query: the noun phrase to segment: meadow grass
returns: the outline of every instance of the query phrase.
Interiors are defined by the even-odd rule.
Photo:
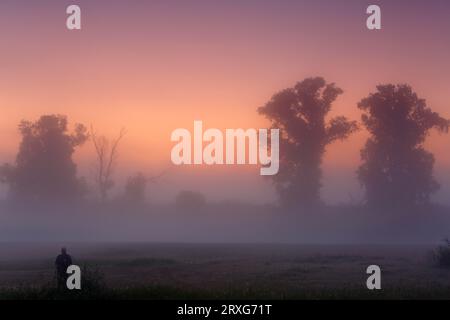
[[[361,300],[383,300],[450,299],[450,287],[431,285],[427,287],[401,286],[371,291],[362,287],[328,288],[316,288],[312,289],[302,288],[286,290],[263,287],[233,287],[213,290],[209,289],[202,289],[184,288],[172,286],[152,285],[111,288],[93,285],[86,285],[80,290],[59,290],[50,284],[39,287],[20,287],[0,289],[0,300],[194,300],[198,299],[213,300],[266,300],[270,299],[279,300]]]

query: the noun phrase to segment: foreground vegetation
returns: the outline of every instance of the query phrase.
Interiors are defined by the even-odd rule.
[[[445,241],[438,247],[399,246],[275,245],[213,244],[207,245],[191,244],[121,244],[73,246],[73,251],[77,253],[76,263],[82,267],[82,290],[56,290],[53,259],[39,257],[48,255],[44,248],[37,245],[32,248],[22,245],[36,253],[36,259],[0,261],[0,300],[108,300],[153,299],[157,300],[196,299],[286,299],[332,299],[450,299],[450,283],[448,259],[450,255],[450,244]],[[366,267],[373,264],[379,265],[381,269],[381,290],[366,290]],[[16,246],[14,252],[23,250],[22,246]]]
[[[112,288],[98,288],[84,289],[80,291],[60,291],[51,286],[35,287],[21,287],[5,289],[0,289],[0,300],[7,300],[129,300],[144,300],[149,299],[153,300],[202,299],[221,299],[225,300],[232,299],[244,300],[257,299],[271,299],[310,300],[325,299],[329,300],[346,299],[450,299],[450,287],[431,285],[427,287],[400,287],[385,289],[377,291],[372,291],[359,287],[352,287],[335,289],[325,288],[320,290],[314,289],[298,289],[287,292],[261,287],[231,288],[219,291],[203,290],[172,287],[155,285],[155,286]]]
[[[104,280],[104,276],[99,269],[84,266],[83,275],[82,290],[62,290],[55,287],[54,282],[49,282],[44,285],[36,287],[21,286],[10,288],[0,288],[0,300],[187,300],[203,299],[210,300],[226,300],[230,299],[245,300],[263,300],[267,299],[284,300],[329,300],[352,299],[372,300],[405,299],[450,299],[450,286],[437,283],[414,285],[407,283],[377,290],[368,290],[363,286],[347,285],[336,288],[327,287],[319,288],[308,288],[304,287],[290,288],[271,287],[270,285],[256,285],[242,284],[219,289],[202,289],[163,285],[149,285],[122,287],[108,287]]]

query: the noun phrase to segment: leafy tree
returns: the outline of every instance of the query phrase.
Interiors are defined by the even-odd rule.
[[[338,116],[326,122],[326,116],[330,112],[332,104],[343,91],[332,83],[328,85],[322,77],[306,78],[296,84],[293,88],[289,88],[275,94],[265,106],[259,108],[258,112],[270,120],[273,128],[280,128],[280,171],[273,178],[282,203],[288,205],[297,205],[310,206],[320,204],[320,193],[322,172],[321,165],[326,146],[336,141],[345,139],[358,128],[355,121],[348,121],[344,116]]]
[[[60,115],[43,115],[36,122],[22,121],[19,125],[19,129],[22,139],[14,165],[4,164],[0,170],[0,181],[8,185],[12,196],[21,199],[33,199],[37,200],[64,199],[76,197],[82,194],[84,187],[82,180],[78,179],[76,175],[76,165],[72,158],[75,149],[87,140],[86,128],[82,124],[77,124],[73,132],[69,134],[66,116]]]
[[[431,110],[424,99],[420,99],[410,86],[405,84],[401,85],[386,84],[377,86],[377,91],[359,102],[358,107],[363,111],[362,122],[371,135],[361,151],[361,157],[363,162],[358,171],[358,177],[361,183],[365,188],[367,201],[370,206],[388,206],[392,207],[409,205],[422,204],[429,202],[430,195],[439,189],[439,185],[433,177],[434,156],[423,148],[423,144],[430,130],[434,128],[441,132],[448,132],[450,122]]]

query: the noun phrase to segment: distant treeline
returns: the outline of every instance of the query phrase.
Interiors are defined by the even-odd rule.
[[[367,206],[394,208],[427,204],[431,195],[439,189],[439,185],[433,176],[434,158],[433,154],[425,150],[423,144],[431,129],[447,133],[450,125],[450,121],[429,108],[424,99],[419,98],[408,84],[389,84],[377,86],[375,92],[362,99],[356,107],[362,111],[361,122],[351,121],[342,115],[326,120],[333,103],[344,91],[332,83],[328,83],[320,77],[306,79],[273,95],[269,102],[258,109],[258,113],[270,120],[272,128],[280,128],[280,171],[271,178],[279,196],[280,205],[291,207],[313,207],[321,205],[322,167],[323,156],[328,145],[338,140],[344,140],[363,126],[370,135],[361,151],[361,165],[356,170],[359,181],[365,192],[365,202]],[[97,164],[94,178],[98,199],[103,202],[108,201],[108,193],[114,185],[113,176],[119,142],[126,133],[123,129],[115,140],[110,140],[81,124],[76,124],[73,130],[69,130],[67,118],[62,115],[43,115],[36,122],[23,121],[18,125],[22,140],[14,163],[0,165],[0,181],[8,186],[10,199],[24,201],[81,200],[89,191],[87,181],[78,177],[73,155],[76,149],[90,140],[94,145],[97,157]],[[144,202],[147,184],[160,176],[149,177],[139,172],[127,180],[122,196],[130,202]],[[178,197],[180,203],[204,203],[204,199],[199,193],[183,192]]]

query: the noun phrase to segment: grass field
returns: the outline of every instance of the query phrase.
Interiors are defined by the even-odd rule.
[[[0,299],[198,299],[362,299],[450,299],[450,270],[436,266],[431,258],[432,246],[331,245],[241,244],[152,244],[145,243],[99,244],[76,243],[67,245],[69,252],[74,258],[74,263],[84,268],[81,292],[58,292],[54,287],[54,259],[59,250],[58,244],[47,243],[39,244],[13,243],[1,243],[0,248]],[[380,265],[382,272],[382,290],[370,291],[366,289],[366,267],[372,264]]]

